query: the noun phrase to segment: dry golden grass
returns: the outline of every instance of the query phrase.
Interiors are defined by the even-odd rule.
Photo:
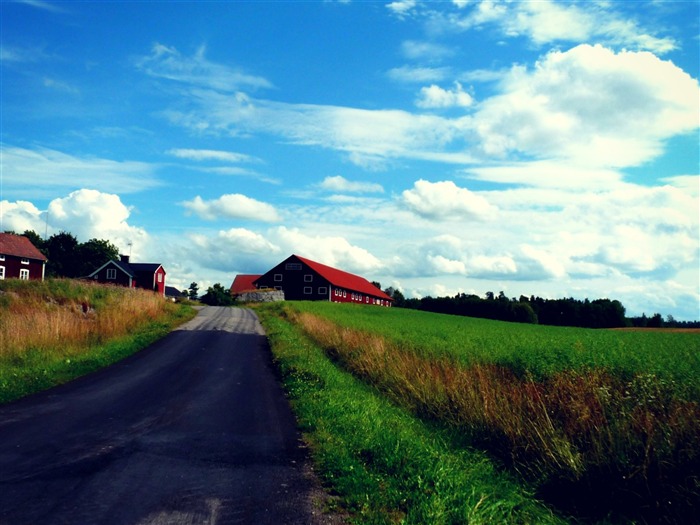
[[[344,328],[310,313],[301,312],[288,314],[316,341],[353,373],[371,382],[397,402],[422,415],[460,429],[471,437],[473,443],[485,446],[528,477],[545,482],[588,480],[588,484],[609,483],[613,486],[634,486],[636,490],[649,491],[648,497],[663,498],[670,486],[676,484],[674,497],[694,498],[692,465],[697,465],[700,446],[700,406],[695,402],[679,399],[656,376],[640,374],[632,378],[615,377],[604,370],[569,370],[536,382],[531,376],[518,377],[510,369],[492,364],[462,365],[448,359],[426,358],[413,351],[393,346],[381,337],[353,329]]]
[[[0,307],[0,360],[10,360],[20,358],[30,352],[47,353],[69,356],[84,348],[128,333],[135,328],[164,314],[170,304],[161,297],[147,291],[104,286],[87,282],[63,280],[54,280],[41,283],[3,283]]]

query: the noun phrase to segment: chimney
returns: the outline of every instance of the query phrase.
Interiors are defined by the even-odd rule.
[[[130,257],[129,255],[128,255],[120,255],[120,262],[127,263],[128,265]]]

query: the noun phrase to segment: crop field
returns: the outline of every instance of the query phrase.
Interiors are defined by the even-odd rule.
[[[536,500],[546,502],[557,515],[589,523],[690,523],[700,503],[700,334],[656,331],[613,331],[516,324],[398,309],[388,309],[319,303],[292,303],[266,308],[293,324],[325,351],[326,358],[420,420],[452,433],[450,440],[459,450],[482,450],[502,469],[521,480]]]

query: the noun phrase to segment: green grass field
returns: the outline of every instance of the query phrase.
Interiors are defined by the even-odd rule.
[[[261,311],[265,319],[278,318],[300,330],[324,351],[325,361],[358,379],[387,401],[441,435],[452,454],[479,450],[501,472],[518,479],[524,492],[548,503],[554,514],[589,523],[684,523],[691,519],[700,504],[700,409],[698,396],[700,335],[694,333],[609,331],[516,324],[404,310],[321,303],[294,303],[264,307]],[[466,497],[466,485],[454,486],[453,498]],[[301,376],[315,378],[319,374],[312,368]],[[355,397],[357,393],[338,391],[333,395]],[[463,517],[442,523],[468,523]],[[370,465],[378,462],[374,454],[368,454]],[[410,509],[401,508],[401,515],[411,515]],[[336,419],[350,417],[338,411]],[[357,460],[366,467],[362,453]]]

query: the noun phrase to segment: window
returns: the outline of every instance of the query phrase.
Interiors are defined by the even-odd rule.
[[[311,274],[305,274],[304,277],[304,282],[312,282],[313,280],[313,275]]]
[[[282,291],[283,288],[280,286],[275,286],[275,288],[274,286],[275,290]]]
[[[30,262],[28,258],[22,258],[21,260],[21,264],[25,265],[29,265]]]
[[[159,283],[162,282],[163,282],[163,274],[159,273],[157,279]]]
[[[115,280],[116,278],[116,269],[107,269],[106,274],[106,278],[109,280]]]
[[[5,256],[4,254],[0,254],[0,261],[5,261]]]
[[[283,275],[281,274],[274,274],[274,281],[277,282],[281,282],[283,279]]]
[[[5,277],[5,268],[4,266],[0,266],[0,280],[3,280]]]
[[[27,269],[21,269],[20,271],[19,278],[23,280],[28,280],[29,278],[29,270]]]
[[[318,294],[321,295],[327,295],[328,293],[327,287],[319,287],[318,290]]]
[[[344,290],[342,294],[343,298],[346,298],[347,294],[348,293]]]
[[[312,287],[304,287],[303,292],[305,294],[312,294]]]
[[[299,263],[286,263],[285,268],[287,270],[300,270],[302,269],[302,265]]]

